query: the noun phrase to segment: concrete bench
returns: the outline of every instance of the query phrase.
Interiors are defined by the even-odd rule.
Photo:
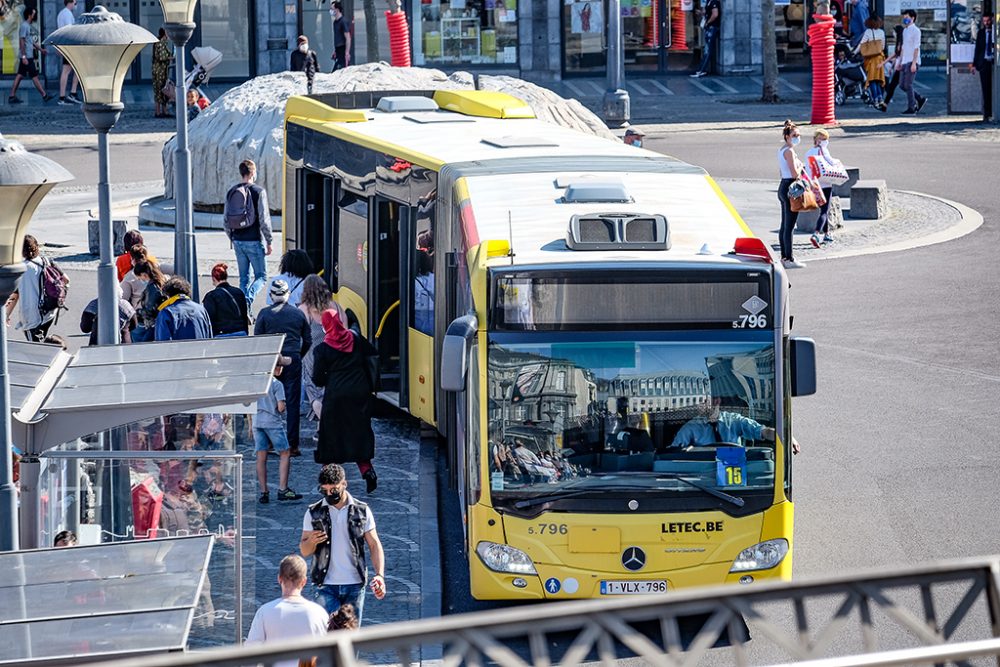
[[[843,197],[850,197],[851,189],[855,183],[857,183],[860,177],[860,171],[858,167],[845,167],[849,177],[848,181],[841,185],[833,187],[833,195]]]
[[[843,213],[839,196],[831,195],[830,204],[828,214],[828,230],[834,230],[839,229],[843,224]],[[800,232],[812,234],[815,230],[817,220],[819,216],[819,209],[811,211],[799,212],[796,224],[796,230]]]
[[[888,198],[886,180],[878,179],[876,180],[860,180],[851,188],[850,218],[855,219],[880,219],[886,217],[888,213]]]

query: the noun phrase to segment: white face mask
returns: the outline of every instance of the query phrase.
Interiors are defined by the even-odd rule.
[[[829,141],[827,140],[822,140],[819,142],[819,146],[822,148],[826,148],[828,145]]]
[[[298,50],[302,53],[307,53],[308,51],[308,44],[301,44],[298,46]]]
[[[791,138],[791,145],[795,146],[799,144],[801,140],[801,137],[797,136]]]

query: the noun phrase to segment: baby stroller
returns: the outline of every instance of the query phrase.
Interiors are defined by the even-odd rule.
[[[185,79],[187,90],[196,89],[209,81],[212,72],[221,62],[223,58],[222,53],[211,47],[204,46],[192,49],[191,56],[195,64],[186,74]],[[162,92],[172,104],[176,97],[175,92],[176,68],[171,64],[171,75]]]
[[[871,104],[871,96],[865,84],[867,80],[862,63],[863,59],[861,56],[853,56],[843,53],[838,53],[838,59],[835,64],[835,104],[839,106],[845,104],[848,99],[860,99],[865,104]]]

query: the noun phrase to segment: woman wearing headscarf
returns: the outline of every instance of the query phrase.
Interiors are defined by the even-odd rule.
[[[372,386],[368,373],[367,357],[376,353],[374,347],[357,332],[345,328],[336,309],[323,311],[321,320],[325,335],[322,344],[316,346],[314,353],[312,379],[316,386],[325,388],[322,406],[315,459],[319,464],[356,462],[367,485],[367,493],[373,492],[377,486],[377,476],[371,462],[374,455],[374,434],[371,426]]]

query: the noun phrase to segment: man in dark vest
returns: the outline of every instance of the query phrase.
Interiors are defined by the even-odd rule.
[[[321,470],[319,476],[319,491],[324,496],[321,500],[309,506],[304,515],[300,551],[304,558],[312,557],[311,580],[316,588],[316,601],[333,615],[342,605],[350,603],[355,607],[359,624],[361,623],[366,587],[369,583],[368,571],[365,559],[365,545],[370,550],[372,567],[375,573],[369,582],[376,599],[382,599],[386,593],[384,573],[384,552],[376,531],[375,521],[367,505],[353,498],[347,491],[347,482],[343,467],[337,464],[327,464]]]

